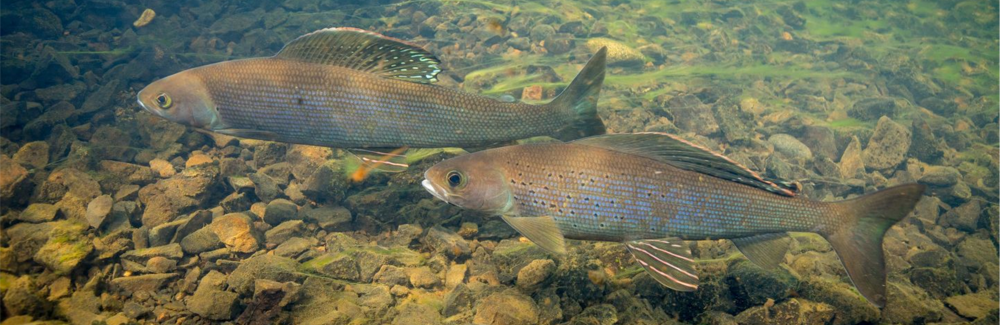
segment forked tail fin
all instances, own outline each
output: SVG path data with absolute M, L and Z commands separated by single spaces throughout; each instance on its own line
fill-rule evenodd
M 911 212 L 925 190 L 925 186 L 920 184 L 906 184 L 885 189 L 856 198 L 835 203 L 840 209 L 841 227 L 824 231 L 819 233 L 828 240 L 839 256 L 850 278 L 860 293 L 871 302 L 880 308 L 884 306 L 886 301 L 886 278 L 885 261 L 882 246 L 884 234 L 890 227 L 907 216 Z
M 604 124 L 597 114 L 597 104 L 600 92 L 605 76 L 606 48 L 601 48 L 590 60 L 563 92 L 547 105 L 559 110 L 568 110 L 573 117 L 570 123 L 556 131 L 552 136 L 560 140 L 567 141 L 598 134 L 604 134 L 606 130 Z

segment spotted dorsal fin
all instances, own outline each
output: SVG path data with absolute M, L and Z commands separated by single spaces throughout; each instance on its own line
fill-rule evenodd
M 283 49 L 276 54 L 275 58 L 280 59 L 339 66 L 372 73 L 384 77 L 420 83 L 431 83 L 437 81 L 436 75 L 441 71 L 439 67 L 440 61 L 430 53 L 416 45 L 376 33 L 354 28 L 327 28 L 303 35 L 285 45 Z
M 778 194 L 791 197 L 797 194 L 798 188 L 785 182 L 776 182 L 765 178 L 753 171 L 727 157 L 672 135 L 661 133 L 646 132 L 648 133 L 614 134 L 595 136 L 574 141 L 571 143 L 598 147 L 649 158 L 666 163 L 678 168 L 696 172 L 731 181 L 752 186 Z

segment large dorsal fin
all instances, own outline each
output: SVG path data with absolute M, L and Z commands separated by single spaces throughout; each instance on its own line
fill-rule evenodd
M 276 54 L 274 58 L 321 64 L 334 65 L 369 72 L 385 77 L 420 83 L 431 83 L 437 81 L 436 75 L 441 71 L 439 66 L 440 62 L 435 56 L 416 45 L 376 33 L 354 28 L 327 28 L 303 35 L 285 45 L 283 49 Z
M 704 174 L 723 179 L 752 186 L 778 194 L 791 197 L 796 195 L 797 188 L 782 182 L 776 182 L 763 178 L 757 173 L 722 155 L 669 134 L 661 133 L 647 132 L 628 134 L 612 134 L 595 136 L 574 141 L 571 143 L 593 146 L 654 159 L 671 165 L 675 167 Z

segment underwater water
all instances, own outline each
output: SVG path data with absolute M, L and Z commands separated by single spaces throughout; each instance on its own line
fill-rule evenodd
M 0 280 L 2 324 L 47 323 L 100 324 L 715 324 L 998 323 L 1000 258 L 998 251 L 1000 159 L 1000 30 L 996 1 L 727 1 L 645 0 L 179 1 L 5 1 L 0 8 Z M 791 182 L 800 197 L 835 202 L 912 182 L 927 186 L 913 211 L 886 231 L 882 245 L 886 271 L 885 304 L 880 308 L 859 293 L 833 246 L 818 234 L 795 231 L 778 267 L 769 270 L 749 261 L 729 239 L 683 241 L 698 276 L 698 290 L 676 291 L 658 283 L 621 242 L 566 240 L 564 254 L 547 252 L 495 215 L 445 203 L 421 185 L 426 169 L 486 147 L 425 149 L 407 155 L 403 172 L 371 171 L 346 149 L 279 142 L 208 132 L 158 116 L 137 102 L 138 91 L 174 73 L 214 63 L 273 55 L 299 36 L 328 27 L 352 27 L 386 35 L 425 50 L 439 60 L 436 86 L 494 99 L 503 105 L 547 103 L 561 93 L 603 46 L 607 48 L 605 75 L 596 110 L 608 133 L 663 132 L 722 154 L 769 179 Z M 260 123 L 285 123 L 275 130 L 300 130 L 308 122 L 265 118 Z M 554 142 L 538 136 L 517 143 Z M 490 148 L 516 144 L 503 140 Z M 235 97 L 255 98 L 257 91 Z

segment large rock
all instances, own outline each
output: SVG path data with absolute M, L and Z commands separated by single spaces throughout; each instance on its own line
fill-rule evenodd
M 31 182 L 28 171 L 23 167 L 7 157 L 6 155 L 0 155 L 0 200 L 9 203 L 4 205 L 5 207 L 12 203 L 18 205 L 23 204 L 30 195 L 31 186 Z
M 441 315 L 437 309 L 429 305 L 410 302 L 412 303 L 405 303 L 399 307 L 399 314 L 393 319 L 392 325 L 426 324 L 442 324 L 442 320 Z
M 24 144 L 13 157 L 13 160 L 21 165 L 30 167 L 37 170 L 43 169 L 49 163 L 49 146 L 47 142 L 41 141 L 36 141 Z
M 795 298 L 789 300 L 772 306 L 765 305 L 751 308 L 744 311 L 736 316 L 736 321 L 741 324 L 828 324 L 833 320 L 835 313 L 832 306 L 822 303 L 817 303 Z
M 899 108 L 894 99 L 888 98 L 882 98 L 874 97 L 872 98 L 866 98 L 856 101 L 852 108 L 847 111 L 848 115 L 856 119 L 869 121 L 879 119 L 885 117 L 891 117 L 895 115 L 899 109 Z
M 816 302 L 821 302 L 833 306 L 836 314 L 835 324 L 856 324 L 866 322 L 874 322 L 878 320 L 879 316 L 879 312 L 877 308 L 866 300 L 853 288 L 848 284 L 837 282 L 829 282 L 825 280 L 819 280 L 814 278 L 801 282 L 796 291 L 799 293 L 800 297 Z
M 860 178 L 861 174 L 865 171 L 865 164 L 862 155 L 862 150 L 860 142 L 856 136 L 852 136 L 851 141 L 845 149 L 841 157 L 839 164 L 841 174 L 844 178 L 849 179 Z
M 433 248 L 438 254 L 442 254 L 450 259 L 456 259 L 462 257 L 468 257 L 471 253 L 471 249 L 467 241 L 460 236 L 449 230 L 439 226 L 428 229 L 426 236 L 422 237 L 422 242 L 426 245 Z
M 813 155 L 811 150 L 804 144 L 796 138 L 787 134 L 775 134 L 768 138 L 768 142 L 774 146 L 775 151 L 780 152 L 787 157 L 803 161 L 808 161 L 812 159 Z
M 536 287 L 545 280 L 552 274 L 556 267 L 555 263 L 549 259 L 538 259 L 533 261 L 521 269 L 517 274 L 516 285 L 523 289 L 531 289 Z
M 227 280 L 225 275 L 213 270 L 203 277 L 194 294 L 188 298 L 186 304 L 189 310 L 207 319 L 216 321 L 229 320 L 233 318 L 239 306 L 238 303 L 239 294 L 224 290 Z
M 101 227 L 106 217 L 110 214 L 114 201 L 110 195 L 101 195 L 90 202 L 88 205 L 85 216 L 87 221 L 91 228 L 97 229 Z
M 208 227 L 218 236 L 219 240 L 232 250 L 236 252 L 245 253 L 251 253 L 257 251 L 260 247 L 262 237 L 253 225 L 249 216 L 243 213 L 230 213 L 214 219 Z
M 586 307 L 580 314 L 573 317 L 569 323 L 570 324 L 586 324 L 611 325 L 618 323 L 618 314 L 616 310 L 612 305 L 606 304 L 597 304 Z
M 227 282 L 231 290 L 241 294 L 246 294 L 254 292 L 254 280 L 265 279 L 278 282 L 286 282 L 291 281 L 300 282 L 304 275 L 298 271 L 298 262 L 289 258 L 266 254 L 255 256 L 245 260 L 229 275 Z
M 87 202 L 101 195 L 101 188 L 99 183 L 86 173 L 74 168 L 64 168 L 52 172 L 38 191 L 38 199 L 48 202 L 56 202 L 63 198 L 66 194 L 70 194 Z
M 977 200 L 972 200 L 960 206 L 952 209 L 940 216 L 938 222 L 943 226 L 956 228 L 963 231 L 974 233 L 979 229 L 980 221 L 984 211 L 981 206 L 981 203 Z
M 996 311 L 998 304 L 996 299 L 986 292 L 949 297 L 945 301 L 946 305 L 960 315 L 969 319 L 976 319 L 986 317 L 988 313 Z
M 797 284 L 795 278 L 780 268 L 773 271 L 763 270 L 748 260 L 738 260 L 730 265 L 728 273 L 723 280 L 729 287 L 733 300 L 738 308 L 746 308 L 763 304 L 769 299 L 779 301 L 785 298 L 788 294 Z
M 290 220 L 284 222 L 265 232 L 265 236 L 267 244 L 277 245 L 282 243 L 293 237 L 302 236 L 306 229 L 304 222 L 300 220 Z
M 142 188 L 139 192 L 139 198 L 146 206 L 142 218 L 143 225 L 150 228 L 173 220 L 179 215 L 188 213 L 202 205 L 206 204 L 212 197 L 219 193 L 217 186 L 218 166 L 211 164 L 205 164 L 186 169 L 181 173 L 167 179 L 162 179 L 153 184 Z
M 276 199 L 268 203 L 263 217 L 264 221 L 273 226 L 276 226 L 286 221 L 299 219 L 298 216 L 298 206 L 293 202 L 283 199 Z
M 139 292 L 154 292 L 165 286 L 170 281 L 179 275 L 175 273 L 168 273 L 164 274 L 148 274 L 116 278 L 111 280 L 111 286 L 120 290 L 128 294 L 133 294 Z
M 863 158 L 866 166 L 877 170 L 886 171 L 890 171 L 896 168 L 905 158 L 911 143 L 911 134 L 906 128 L 887 117 L 882 117 L 879 120 L 866 148 L 863 150 Z
M 44 265 L 57 274 L 69 274 L 94 248 L 90 240 L 86 235 L 86 231 L 87 227 L 81 224 L 65 221 L 60 221 L 55 224 L 45 245 L 41 247 L 34 256 L 34 260 L 40 264 Z
M 490 324 L 494 325 L 507 324 L 532 324 L 538 322 L 539 311 L 534 301 L 528 296 L 521 293 L 516 290 L 511 289 L 501 292 L 492 294 L 478 302 L 473 322 L 477 324 Z
M 337 206 L 321 206 L 314 209 L 308 209 L 304 210 L 304 219 L 319 226 L 319 227 L 328 232 L 340 232 L 350 230 L 351 224 L 353 217 L 350 211 L 343 207 Z
M 18 278 L 8 283 L 3 296 L 3 305 L 8 314 L 4 316 L 17 315 L 28 315 L 38 317 L 45 317 L 52 306 L 41 296 L 41 292 L 33 279 L 29 276 L 25 275 Z M 4 273 L 4 281 L 10 281 Z
M 39 223 L 51 221 L 55 219 L 59 210 L 55 205 L 43 203 L 34 203 L 29 206 L 17 216 L 17 219 L 22 221 L 34 223 Z
M 952 167 L 944 166 L 930 166 L 925 169 L 922 176 L 920 177 L 919 182 L 931 186 L 944 187 L 953 186 L 961 180 L 962 176 L 958 170 Z
M 672 98 L 665 103 L 663 107 L 669 107 L 669 110 L 660 109 L 653 112 L 658 114 L 667 116 L 670 120 L 681 129 L 701 135 L 706 135 L 714 133 L 719 130 L 719 126 L 712 113 L 711 107 L 705 104 L 697 97 L 691 94 L 684 94 Z

